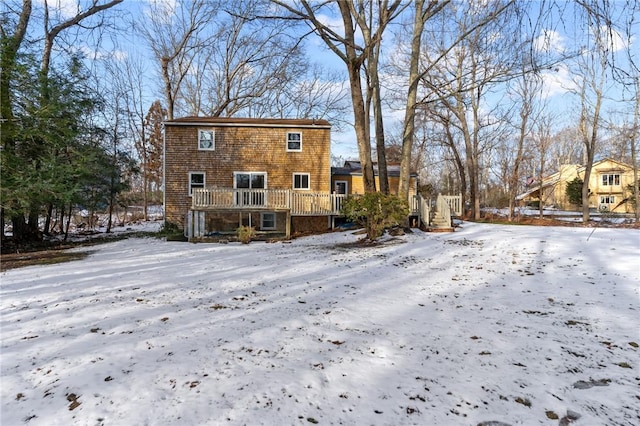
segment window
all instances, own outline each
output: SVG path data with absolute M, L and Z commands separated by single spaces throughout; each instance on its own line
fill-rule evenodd
M 261 213 L 261 229 L 264 230 L 275 230 L 276 228 L 276 217 L 275 213 L 271 212 L 267 213 Z
M 308 190 L 310 189 L 310 185 L 309 180 L 310 182 L 309 174 L 307 173 L 294 173 L 293 176 L 293 189 L 297 189 Z
M 614 204 L 615 202 L 615 196 L 611 195 L 602 195 L 604 196 L 600 196 L 600 204 Z
M 236 195 L 236 205 L 253 206 L 262 206 L 266 204 L 265 191 L 258 191 L 261 189 L 266 189 L 267 185 L 267 174 L 265 173 L 234 172 L 234 187 L 237 189 L 243 189 L 248 191 L 239 191 Z
M 215 132 L 212 130 L 198 130 L 198 150 L 215 150 L 215 136 L 214 138 Z
M 620 185 L 620 175 L 618 174 L 603 174 L 602 177 L 602 185 L 605 186 L 609 186 Z
M 346 181 L 335 181 L 335 183 L 334 190 L 336 194 L 347 194 L 348 192 L 348 182 Z
M 193 189 L 202 188 L 206 187 L 205 186 L 205 173 L 201 172 L 190 172 L 189 175 L 189 195 L 191 196 L 193 193 Z
M 300 132 L 288 132 L 287 135 L 287 151 L 302 151 L 302 147 L 301 134 Z

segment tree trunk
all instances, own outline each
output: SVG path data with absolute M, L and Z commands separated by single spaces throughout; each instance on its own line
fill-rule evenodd
M 338 2 L 338 6 L 342 17 L 345 28 L 345 61 L 349 78 L 351 92 L 352 106 L 354 114 L 354 125 L 361 164 L 363 176 L 364 192 L 375 192 L 376 188 L 374 172 L 371 156 L 370 129 L 369 123 L 367 119 L 368 115 L 365 110 L 365 103 L 363 97 L 361 78 L 361 72 L 364 58 L 358 57 L 355 47 L 355 29 L 352 20 L 351 13 L 349 6 L 346 2 Z
M 398 193 L 401 198 L 408 201 L 414 137 L 415 127 L 415 119 L 417 100 L 418 86 L 420 78 L 419 71 L 419 59 L 421 47 L 421 41 L 425 23 L 424 10 L 424 0 L 416 0 L 414 4 L 415 8 L 415 12 L 411 45 L 411 53 L 409 69 L 409 84 L 405 109 L 405 114 L 402 139 L 402 147 L 400 173 Z
M 362 168 L 364 188 L 367 193 L 376 191 L 375 179 L 372 161 L 371 160 L 371 150 L 369 124 L 366 119 L 367 115 L 365 111 L 364 98 L 363 100 L 360 76 L 360 68 L 358 64 L 350 63 L 347 66 L 349 73 L 349 79 L 351 87 L 351 94 L 354 116 L 354 125 L 361 164 Z
M 43 233 L 48 236 L 50 232 L 49 230 L 51 225 L 51 221 L 53 212 L 53 204 L 51 203 L 50 202 L 47 208 L 47 212 L 45 222 L 43 229 Z
M 386 158 L 386 152 L 382 111 L 379 76 L 378 69 L 380 46 L 379 42 L 372 51 L 368 62 L 369 66 L 370 83 L 372 91 L 373 111 L 375 126 L 375 131 L 376 149 L 378 164 L 378 169 L 379 191 L 385 194 L 389 194 L 390 190 L 389 186 L 387 165 Z

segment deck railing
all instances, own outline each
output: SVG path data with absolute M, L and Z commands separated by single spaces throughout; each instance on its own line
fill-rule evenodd
M 218 209 L 241 210 L 251 209 L 262 210 L 289 210 L 292 215 L 322 215 L 339 215 L 345 195 L 324 193 L 299 192 L 283 189 L 232 189 L 218 188 L 204 189 L 193 189 L 192 200 L 192 210 Z
M 451 225 L 452 210 L 450 205 L 449 200 L 440 194 L 438 194 L 436 201 L 436 210 L 440 215 L 445 223 L 449 226 Z
M 243 189 L 221 188 L 198 188 L 193 190 L 191 210 L 225 209 L 232 210 L 289 210 L 291 215 L 298 216 L 310 215 L 327 216 L 340 216 L 343 201 L 348 196 L 343 194 L 327 193 L 302 192 L 283 189 Z M 410 215 L 420 215 L 423 221 L 430 219 L 431 201 L 417 195 L 410 197 Z M 460 216 L 462 212 L 462 196 L 438 196 L 449 206 L 451 214 Z
M 462 216 L 463 212 L 462 205 L 462 194 L 458 195 L 443 195 L 444 200 L 449 206 L 451 213 L 456 216 Z

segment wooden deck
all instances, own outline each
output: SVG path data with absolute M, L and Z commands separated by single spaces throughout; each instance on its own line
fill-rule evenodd
M 331 218 L 341 216 L 341 210 L 343 203 L 347 196 L 343 194 L 319 193 L 304 191 L 295 191 L 284 189 L 244 189 L 222 188 L 199 188 L 193 190 L 191 208 L 188 214 L 187 223 L 188 231 L 185 233 L 189 238 L 203 234 L 205 230 L 205 212 L 236 212 L 240 215 L 244 212 L 285 212 L 287 217 L 300 216 L 325 216 Z M 462 195 L 452 196 L 443 196 L 439 194 L 436 200 L 425 199 L 419 195 L 410 198 L 410 216 L 417 217 L 416 225 L 434 229 L 452 226 L 452 216 L 460 216 L 462 212 Z M 290 234 L 290 220 L 287 219 L 286 236 Z
M 289 211 L 292 216 L 340 216 L 343 202 L 347 195 L 331 193 L 319 193 L 281 189 L 244 189 L 211 188 L 207 189 L 193 189 L 191 211 L 225 210 L 235 211 L 244 210 Z M 462 195 L 446 196 L 439 194 L 433 206 L 436 210 L 446 215 L 448 220 L 452 216 L 462 216 Z M 428 217 L 432 209 L 432 202 L 418 195 L 412 197 L 410 201 L 410 214 Z
M 345 195 L 337 194 L 302 192 L 289 190 L 269 189 L 217 189 L 197 189 L 193 190 L 191 209 L 197 211 L 218 210 L 228 210 L 232 211 L 249 210 L 282 211 L 289 211 L 292 216 L 339 216 Z

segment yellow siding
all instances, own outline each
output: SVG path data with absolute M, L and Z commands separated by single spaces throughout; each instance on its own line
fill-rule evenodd
M 606 159 L 595 163 L 592 169 L 589 181 L 589 188 L 591 192 L 589 199 L 589 208 L 599 209 L 600 205 L 600 196 L 607 195 L 613 195 L 615 198 L 615 204 L 610 206 L 611 210 L 621 213 L 629 213 L 634 211 L 633 207 L 629 202 L 616 208 L 616 205 L 625 198 L 629 197 L 633 194 L 626 188 L 633 183 L 633 167 L 610 159 Z M 560 168 L 558 181 L 542 200 L 546 204 L 556 204 L 560 209 L 567 210 L 577 209 L 578 207 L 569 203 L 566 193 L 566 185 L 577 177 L 584 180 L 585 172 L 584 167 L 577 165 L 565 165 Z M 605 174 L 620 174 L 620 185 L 602 185 L 602 176 Z
M 332 187 L 335 188 L 335 181 L 344 181 L 348 182 L 348 194 L 364 194 L 364 190 L 363 175 L 332 175 Z M 389 182 L 390 192 L 397 195 L 399 186 L 400 178 L 392 176 L 388 178 Z M 410 180 L 409 195 L 411 196 L 415 195 L 416 183 L 416 178 L 411 176 Z M 375 176 L 376 188 L 379 190 L 380 186 L 379 176 Z

